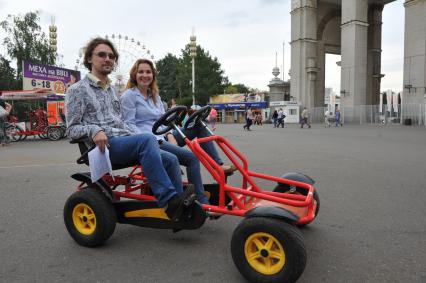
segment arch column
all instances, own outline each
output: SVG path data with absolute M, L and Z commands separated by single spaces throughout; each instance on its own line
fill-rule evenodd
M 291 87 L 290 91 L 292 96 L 296 98 L 300 102 L 302 106 L 309 108 L 314 106 L 314 93 L 316 88 L 317 56 L 317 0 L 292 0 L 291 21 L 292 28 L 291 39 Z
M 403 104 L 425 104 L 426 94 L 426 0 L 408 0 L 404 2 L 405 12 L 404 55 L 404 69 L 403 82 L 404 86 L 403 93 Z
M 381 79 L 384 75 L 381 74 L 381 56 L 382 48 L 381 50 L 382 36 L 382 13 L 384 5 L 382 4 L 373 4 L 369 6 L 368 16 L 368 20 L 369 24 L 368 31 L 368 46 L 367 63 L 368 61 L 367 70 L 368 75 L 367 80 L 366 105 L 378 105 L 380 98 L 380 87 Z
M 368 7 L 368 0 L 342 0 L 342 14 L 341 37 L 341 104 L 345 107 L 352 107 L 356 105 L 366 105 L 367 78 L 367 52 L 368 30 L 368 21 L 367 17 Z

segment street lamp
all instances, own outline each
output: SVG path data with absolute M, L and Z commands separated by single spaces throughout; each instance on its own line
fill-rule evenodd
M 192 97 L 193 105 L 195 105 L 195 60 L 197 47 L 196 46 L 196 37 L 193 31 L 193 33 L 190 37 L 190 55 L 192 59 Z

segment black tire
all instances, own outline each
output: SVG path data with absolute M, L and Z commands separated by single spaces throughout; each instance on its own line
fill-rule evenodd
M 47 136 L 49 140 L 56 141 L 62 138 L 63 136 L 63 132 L 61 127 L 57 126 L 52 126 L 47 128 Z
M 23 135 L 21 135 L 17 134 L 24 131 L 19 127 L 20 126 L 10 124 L 12 125 L 8 125 L 5 130 L 6 130 L 6 134 L 10 139 L 12 142 L 16 142 L 21 140 L 23 137 Z
M 65 138 L 67 136 L 66 133 L 67 127 L 64 125 L 61 126 L 62 134 L 62 138 Z
M 307 257 L 306 250 L 302 236 L 297 227 L 278 219 L 262 217 L 254 217 L 244 219 L 235 230 L 232 236 L 231 245 L 231 252 L 234 263 L 242 275 L 250 282 L 262 283 L 271 282 L 273 283 L 294 282 L 299 278 L 305 269 Z
M 109 239 L 115 229 L 116 223 L 116 213 L 114 208 L 110 201 L 100 192 L 93 188 L 90 187 L 82 191 L 76 192 L 69 197 L 64 206 L 64 221 L 67 229 L 73 239 L 82 246 L 91 247 L 99 246 Z
M 278 184 L 273 190 L 273 192 L 286 193 L 292 193 L 305 195 L 307 194 L 305 189 L 299 187 L 295 187 L 291 188 L 291 186 L 287 184 Z M 316 202 L 317 204 L 315 212 L 315 218 L 318 216 L 320 208 L 320 199 L 318 191 L 315 189 L 313 196 L 313 198 Z M 297 225 L 300 226 L 300 227 L 308 225 L 309 223 L 307 224 Z

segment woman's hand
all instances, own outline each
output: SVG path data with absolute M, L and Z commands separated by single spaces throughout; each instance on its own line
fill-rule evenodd
M 109 148 L 108 139 L 106 135 L 103 130 L 101 130 L 94 136 L 93 141 L 99 148 L 99 149 L 103 154 L 105 151 L 105 147 L 108 146 Z
M 168 142 L 173 144 L 177 145 L 177 142 L 173 134 L 169 133 L 168 135 L 167 133 L 167 138 Z

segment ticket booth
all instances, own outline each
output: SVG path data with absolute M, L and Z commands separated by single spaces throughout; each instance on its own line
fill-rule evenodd
M 286 123 L 299 123 L 300 121 L 300 103 L 296 101 L 275 101 L 269 103 L 270 109 L 270 118 L 275 110 L 279 111 L 280 108 L 282 108 L 285 115 L 286 115 L 285 122 Z

